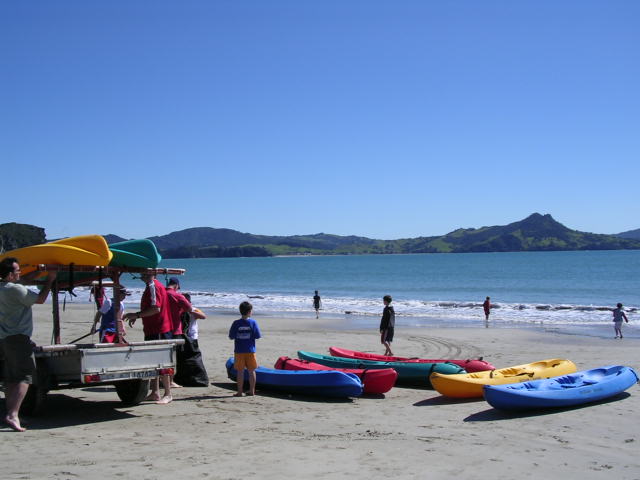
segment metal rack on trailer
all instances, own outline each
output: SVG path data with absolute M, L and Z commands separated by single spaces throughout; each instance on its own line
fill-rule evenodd
M 184 343 L 183 339 L 129 342 L 124 339 L 122 321 L 118 322 L 118 343 L 79 343 L 61 344 L 61 333 L 60 311 L 58 299 L 58 292 L 75 287 L 89 285 L 96 280 L 101 287 L 103 279 L 110 278 L 114 289 L 119 288 L 121 273 L 184 275 L 185 269 L 164 268 L 98 267 L 97 266 L 67 265 L 38 265 L 38 271 L 43 272 L 49 271 L 64 272 L 67 277 L 65 281 L 55 280 L 52 287 L 53 344 L 34 347 L 37 371 L 35 378 L 22 405 L 21 413 L 34 414 L 43 413 L 47 393 L 51 390 L 79 388 L 103 384 L 113 385 L 121 401 L 127 405 L 137 405 L 147 396 L 150 380 L 161 375 L 171 374 L 175 371 L 176 347 Z M 119 298 L 114 294 L 115 309 L 119 304 Z M 31 285 L 39 285 L 41 281 L 31 281 Z

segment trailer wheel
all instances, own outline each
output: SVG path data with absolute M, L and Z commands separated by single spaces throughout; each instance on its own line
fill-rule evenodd
M 145 399 L 149 391 L 151 381 L 142 379 L 135 379 L 133 380 L 125 380 L 114 383 L 118 396 L 123 403 L 127 405 L 137 405 Z
M 46 397 L 50 387 L 50 377 L 46 366 L 43 362 L 36 360 L 36 374 L 34 379 L 34 383 L 30 384 L 26 395 L 21 405 L 20 412 L 22 414 L 30 416 L 36 416 L 44 413 L 46 406 Z

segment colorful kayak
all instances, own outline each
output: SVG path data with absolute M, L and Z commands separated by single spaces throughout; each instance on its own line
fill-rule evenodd
M 456 365 L 448 363 L 419 363 L 397 362 L 383 362 L 367 360 L 353 359 L 323 355 L 310 352 L 298 351 L 298 357 L 302 359 L 334 368 L 363 369 L 380 369 L 393 368 L 398 374 L 397 383 L 425 386 L 430 386 L 429 375 L 434 372 L 446 375 L 465 373 L 464 369 Z
M 110 263 L 111 266 L 148 268 L 156 268 L 161 260 L 161 256 L 158 252 L 154 243 L 148 239 L 136 239 L 110 244 L 109 248 L 114 255 Z
M 299 359 L 295 359 L 285 356 L 281 356 L 276 362 L 274 366 L 276 369 L 287 370 L 336 370 L 357 375 L 362 381 L 364 388 L 364 393 L 373 394 L 382 394 L 388 392 L 395 384 L 398 374 L 393 368 L 377 369 L 337 369 L 320 364 Z
M 457 398 L 470 398 L 483 397 L 483 385 L 499 385 L 525 382 L 530 380 L 548 378 L 573 373 L 577 370 L 573 362 L 563 359 L 550 359 L 496 370 L 455 375 L 441 375 L 434 372 L 430 377 L 431 382 L 436 390 L 442 395 Z
M 67 265 L 72 263 L 78 265 L 107 266 L 111 260 L 113 256 L 104 238 L 99 235 L 85 235 L 58 240 L 53 242 L 25 247 L 6 252 L 0 256 L 0 260 L 6 257 L 16 257 L 19 262 L 23 276 L 36 270 L 39 264 L 46 264 Z
M 378 354 L 350 350 L 337 347 L 330 347 L 329 350 L 332 356 L 389 362 L 402 362 L 425 363 L 452 363 L 461 367 L 468 373 L 491 370 L 496 369 L 493 365 L 481 359 L 431 359 L 411 358 L 391 356 L 386 356 Z
M 258 367 L 256 371 L 256 383 L 259 388 L 282 392 L 306 395 L 344 398 L 345 397 L 356 397 L 363 394 L 363 386 L 361 380 L 354 374 L 331 370 L 325 371 L 302 371 L 280 370 Z M 234 362 L 233 358 L 229 358 L 226 363 L 228 377 L 235 381 L 237 377 L 237 372 L 233 367 Z M 245 381 L 248 373 L 245 369 Z
M 484 396 L 488 403 L 496 409 L 509 410 L 526 410 L 531 409 L 574 406 L 599 401 L 617 395 L 629 388 L 639 380 L 638 376 L 632 368 L 624 366 L 605 366 L 563 376 L 508 385 L 484 385 Z

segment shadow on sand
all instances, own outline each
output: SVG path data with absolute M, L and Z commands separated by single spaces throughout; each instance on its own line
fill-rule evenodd
M 259 385 L 256 388 L 257 396 L 259 396 L 304 402 L 315 403 L 336 403 L 340 404 L 345 403 L 351 403 L 354 401 L 350 398 L 319 397 L 317 396 L 308 396 L 296 393 L 290 393 L 278 391 L 261 389 Z M 237 386 L 235 382 L 231 383 L 229 382 L 214 382 L 212 385 L 220 388 L 229 390 L 235 393 Z
M 510 420 L 518 418 L 526 418 L 552 415 L 575 410 L 578 410 L 592 406 L 613 403 L 626 399 L 631 395 L 627 392 L 623 392 L 612 397 L 595 402 L 569 407 L 540 409 L 524 411 L 504 411 L 491 408 L 470 415 L 463 420 L 465 422 L 482 422 L 489 421 Z
M 30 430 L 38 430 L 51 429 L 107 422 L 137 417 L 129 410 L 136 407 L 124 407 L 119 400 L 105 401 L 86 400 L 57 393 L 48 393 L 46 400 L 46 407 L 42 414 L 37 416 L 21 416 L 22 423 Z M 6 407 L 2 401 L 2 408 Z
M 481 398 L 452 398 L 441 395 L 434 397 L 430 398 L 414 403 L 413 406 L 421 407 L 428 406 L 435 406 L 450 405 L 472 403 L 482 401 L 485 399 Z

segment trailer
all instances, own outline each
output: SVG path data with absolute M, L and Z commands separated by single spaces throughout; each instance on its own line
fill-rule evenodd
M 114 289 L 118 288 L 120 276 L 123 272 L 174 275 L 184 275 L 185 269 L 108 267 L 48 265 L 39 265 L 38 272 L 53 271 L 66 273 L 64 282 L 54 281 L 52 288 L 53 344 L 34 347 L 36 374 L 21 407 L 21 414 L 34 415 L 44 413 L 47 393 L 52 390 L 69 389 L 100 385 L 113 385 L 118 396 L 124 405 L 137 405 L 148 395 L 151 380 L 161 376 L 174 373 L 176 364 L 176 349 L 184 343 L 183 339 L 128 342 L 124 339 L 122 323 L 118 323 L 118 343 L 77 343 L 61 344 L 61 328 L 58 295 L 60 291 L 90 284 L 95 281 L 102 285 L 102 278 L 111 278 Z M 2 381 L 2 368 L 0 368 L 0 381 Z M 118 297 L 114 295 L 115 302 L 118 303 Z M 74 274 L 77 283 L 73 283 Z M 39 281 L 31 283 L 37 285 Z

